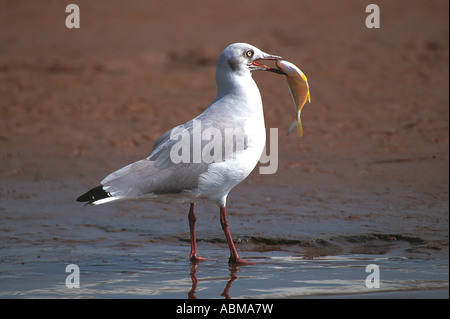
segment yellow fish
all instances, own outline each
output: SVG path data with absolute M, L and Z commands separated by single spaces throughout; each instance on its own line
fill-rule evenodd
M 277 60 L 276 63 L 278 68 L 286 75 L 288 83 L 289 88 L 289 92 L 294 101 L 296 108 L 297 115 L 295 120 L 293 122 L 288 131 L 288 135 L 295 127 L 300 136 L 303 136 L 303 130 L 300 117 L 301 112 L 306 102 L 306 101 L 311 102 L 309 87 L 307 79 L 304 73 L 296 66 L 294 64 L 284 60 Z

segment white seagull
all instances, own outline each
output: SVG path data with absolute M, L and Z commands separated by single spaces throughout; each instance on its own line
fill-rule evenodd
M 190 259 L 193 263 L 206 260 L 198 256 L 196 245 L 194 203 L 200 199 L 214 200 L 220 208 L 220 222 L 230 250 L 229 264 L 243 264 L 248 262 L 239 257 L 231 236 L 226 215 L 226 204 L 227 196 L 231 189 L 244 180 L 251 172 L 259 160 L 265 145 L 266 136 L 262 102 L 260 92 L 252 76 L 252 71 L 265 70 L 283 74 L 280 70 L 266 66 L 257 61 L 264 60 L 278 60 L 282 58 L 268 54 L 249 44 L 243 43 L 236 43 L 228 46 L 219 57 L 216 69 L 217 96 L 208 108 L 194 119 L 171 129 L 165 133 L 154 143 L 152 153 L 146 158 L 133 163 L 112 173 L 102 180 L 100 186 L 94 188 L 77 198 L 77 201 L 97 205 L 115 201 L 135 199 L 146 199 L 161 202 L 190 203 L 189 218 L 191 247 Z

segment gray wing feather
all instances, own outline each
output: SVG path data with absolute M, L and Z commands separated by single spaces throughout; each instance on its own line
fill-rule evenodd
M 170 157 L 170 150 L 179 140 L 180 136 L 172 133 L 179 133 L 188 134 L 192 142 L 193 134 L 193 119 L 164 133 L 154 144 L 152 152 L 147 158 L 131 164 L 110 174 L 101 182 L 105 191 L 116 197 L 124 198 L 129 197 L 139 197 L 148 194 L 174 194 L 179 193 L 185 190 L 191 190 L 198 187 L 198 180 L 200 175 L 208 170 L 209 163 L 204 162 L 203 160 L 199 163 L 193 163 L 191 153 L 191 161 L 188 163 L 174 163 Z M 217 121 L 213 122 L 204 119 L 201 122 L 202 128 L 202 132 L 208 128 L 217 128 L 224 135 L 225 129 L 232 127 L 230 123 Z M 226 154 L 225 147 L 225 143 L 222 142 L 222 161 L 233 154 Z M 233 145 L 231 149 L 236 150 L 236 139 L 229 140 Z M 201 150 L 209 141 L 207 140 L 201 140 Z M 247 149 L 247 140 L 245 136 L 243 149 Z M 236 122 L 232 125 L 236 128 Z M 200 115 L 197 119 L 202 120 Z M 230 150 L 230 144 L 227 149 Z
M 144 159 L 131 164 L 109 175 L 102 181 L 105 191 L 109 193 L 113 196 L 122 198 L 127 197 L 139 197 L 148 194 L 175 194 L 187 190 L 195 189 L 198 185 L 198 176 L 207 170 L 206 165 L 198 164 L 188 164 L 182 163 L 173 165 L 165 169 L 160 169 L 155 166 L 155 162 L 148 159 Z

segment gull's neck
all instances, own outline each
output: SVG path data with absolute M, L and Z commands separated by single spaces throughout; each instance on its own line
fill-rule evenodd
M 216 81 L 218 90 L 216 100 L 218 100 L 228 95 L 237 97 L 242 101 L 246 100 L 251 104 L 256 103 L 261 104 L 261 96 L 258 88 L 255 82 L 252 77 L 251 73 L 248 69 L 233 71 L 228 65 L 224 66 L 218 65 L 216 72 Z

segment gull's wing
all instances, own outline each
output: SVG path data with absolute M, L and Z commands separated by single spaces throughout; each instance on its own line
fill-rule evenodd
M 201 150 L 215 138 L 221 137 L 220 142 L 222 152 L 215 158 L 215 162 L 225 160 L 236 153 L 247 148 L 247 140 L 245 136 L 235 136 L 231 138 L 225 138 L 226 134 L 229 134 L 231 129 L 235 128 L 235 132 L 239 133 L 240 129 L 239 122 L 215 121 L 200 116 L 195 119 L 178 126 L 166 132 L 155 142 L 153 150 L 147 158 L 136 162 L 114 172 L 102 180 L 103 189 L 113 198 L 136 198 L 148 195 L 178 194 L 184 191 L 189 191 L 197 188 L 200 175 L 207 172 L 210 161 L 205 161 L 203 157 L 199 158 L 198 163 L 194 162 L 193 153 L 193 139 L 197 138 L 201 145 Z M 190 154 L 189 161 L 185 163 L 174 163 L 170 153 L 175 144 L 180 142 L 180 138 L 189 141 L 188 145 Z M 193 135 L 195 131 L 201 134 L 200 138 Z M 212 137 L 207 133 L 218 133 Z M 195 128 L 199 123 L 201 127 Z

